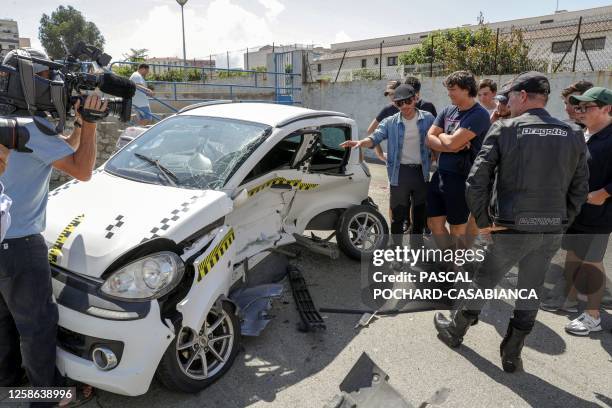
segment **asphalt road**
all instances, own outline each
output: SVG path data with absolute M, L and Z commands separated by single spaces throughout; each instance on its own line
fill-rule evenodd
M 568 316 L 540 312 L 533 334 L 529 336 L 523 354 L 526 372 L 511 374 L 504 373 L 500 368 L 499 347 L 512 307 L 503 301 L 495 301 L 481 314 L 481 322 L 470 330 L 462 346 L 455 351 L 446 347 L 436 337 L 432 322 L 433 312 L 420 312 L 381 318 L 360 331 L 353 329 L 360 316 L 335 314 L 324 315 L 328 330 L 315 333 L 301 333 L 296 328 L 299 318 L 290 292 L 286 291 L 282 298 L 274 303 L 274 319 L 260 337 L 243 339 L 244 351 L 239 354 L 231 370 L 216 383 L 199 394 L 189 395 L 170 392 L 155 381 L 147 394 L 139 397 L 126 397 L 100 392 L 97 402 L 88 403 L 86 407 L 135 407 L 150 408 L 174 406 L 189 407 L 321 407 L 339 392 L 338 385 L 362 353 L 366 352 L 390 377 L 390 382 L 413 406 L 418 406 L 440 390 L 441 397 L 436 406 L 449 407 L 612 407 L 612 318 L 605 312 L 603 319 L 604 332 L 586 338 L 574 337 L 565 333 L 563 327 L 569 320 Z M 343 256 L 336 262 L 303 250 L 296 262 L 302 269 L 315 302 L 320 307 L 359 307 L 360 289 L 360 264 Z M 379 165 L 369 165 L 373 173 L 371 194 L 384 210 L 388 206 L 385 168 Z

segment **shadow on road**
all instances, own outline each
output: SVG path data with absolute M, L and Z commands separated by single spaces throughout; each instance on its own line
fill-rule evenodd
M 527 372 L 513 373 L 506 373 L 497 366 L 481 356 L 477 352 L 465 345 L 461 345 L 456 351 L 470 362 L 483 373 L 496 382 L 512 390 L 515 394 L 523 399 L 529 406 L 536 407 L 554 406 L 559 407 L 600 407 L 597 404 L 580 398 L 561 389 L 538 377 Z

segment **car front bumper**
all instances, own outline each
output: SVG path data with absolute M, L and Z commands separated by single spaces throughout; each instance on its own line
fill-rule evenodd
M 116 302 L 96 296 L 92 288 L 95 283 L 56 268 L 52 267 L 54 294 L 58 302 L 59 314 L 59 331 L 57 353 L 57 365 L 60 372 L 70 378 L 110 392 L 131 396 L 141 395 L 147 392 L 161 358 L 174 337 L 174 332 L 161 321 L 159 303 L 155 300 L 143 303 L 132 303 Z M 117 355 L 118 365 L 112 369 L 105 371 L 95 366 L 92 357 L 93 348 L 101 346 L 107 347 Z

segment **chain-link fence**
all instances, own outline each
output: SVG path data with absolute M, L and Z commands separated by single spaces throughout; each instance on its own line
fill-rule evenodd
M 546 72 L 577 71 L 591 71 L 610 70 L 612 66 L 612 14 L 596 16 L 582 17 L 570 21 L 542 23 L 538 25 L 524 27 L 521 32 L 525 42 L 529 47 L 528 55 L 531 63 L 534 67 Z M 505 38 L 511 34 L 507 29 L 500 32 L 500 38 Z
M 538 24 L 511 26 L 501 23 L 460 28 L 424 34 L 408 34 L 392 42 L 375 43 L 363 41 L 364 45 L 341 49 L 334 49 L 310 60 L 306 77 L 308 82 L 321 81 L 335 82 L 359 80 L 400 79 L 408 75 L 439 76 L 458 70 L 468 70 L 477 75 L 489 75 L 512 74 L 530 70 L 535 70 L 548 73 L 566 71 L 604 71 L 612 69 L 612 13 L 603 15 L 579 17 L 569 20 L 542 19 Z

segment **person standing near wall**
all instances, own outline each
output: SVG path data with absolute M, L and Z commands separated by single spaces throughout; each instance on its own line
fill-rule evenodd
M 426 144 L 427 132 L 434 120 L 433 116 L 427 112 L 416 109 L 416 93 L 410 85 L 400 85 L 395 91 L 393 100 L 400 112 L 383 120 L 373 134 L 359 141 L 346 141 L 339 146 L 346 148 L 354 148 L 363 147 L 372 148 L 386 140 L 388 144 L 387 169 L 390 185 L 390 203 L 392 212 L 391 232 L 397 240 L 405 231 L 405 225 L 409 223 L 409 210 L 411 201 L 415 201 L 417 205 L 424 204 L 427 193 L 427 181 L 429 177 L 430 151 Z M 421 238 L 425 227 L 423 218 L 415 217 L 411 238 Z M 421 244 L 411 242 L 411 246 Z
M 568 87 L 563 89 L 561 93 L 562 98 L 564 103 L 565 111 L 568 116 L 567 120 L 577 124 L 583 128 L 585 126 L 577 120 L 578 113 L 574 110 L 574 105 L 571 104 L 570 99 L 571 96 L 582 95 L 584 92 L 593 87 L 593 84 L 588 81 L 582 80 L 572 84 Z
M 589 191 L 587 200 L 574 222 L 566 232 L 563 241 L 563 248 L 567 250 L 565 266 L 566 297 L 557 303 L 553 302 L 542 305 L 542 310 L 576 312 L 578 307 L 576 283 L 587 296 L 587 308 L 580 316 L 569 323 L 565 328 L 568 333 L 581 336 L 586 336 L 593 332 L 601 331 L 600 307 L 606 280 L 603 262 L 612 230 L 612 164 L 612 120 L 612 90 L 600 87 L 592 87 L 581 95 L 571 95 L 569 100 L 576 112 L 575 119 L 585 125 L 585 135 L 588 151 L 589 181 Z
M 401 85 L 401 82 L 397 80 L 389 80 L 385 88 L 384 96 L 387 97 L 390 103 L 383 108 L 372 121 L 368 127 L 366 136 L 370 136 L 384 119 L 393 115 L 399 112 L 399 110 L 394 103 L 393 100 L 396 88 Z M 382 148 L 379 144 L 374 151 L 377 158 L 383 162 L 386 162 L 386 157 Z
M 149 65 L 143 63 L 138 65 L 138 70 L 131 75 L 129 79 L 135 83 L 137 89 L 132 101 L 132 106 L 136 111 L 138 122 L 136 123 L 140 126 L 144 126 L 151 123 L 153 118 L 148 98 L 152 96 L 153 92 L 148 88 L 145 79 L 149 72 Z
M 480 104 L 486 109 L 490 116 L 493 114 L 497 107 L 495 99 L 497 92 L 497 84 L 492 80 L 487 78 L 480 81 L 478 89 L 478 99 Z
M 503 370 L 511 373 L 522 367 L 521 354 L 525 339 L 534 326 L 539 304 L 539 297 L 550 262 L 560 245 L 562 230 L 572 223 L 586 199 L 588 191 L 588 171 L 584 136 L 578 127 L 554 118 L 544 109 L 550 92 L 550 85 L 547 78 L 538 72 L 526 72 L 514 78 L 509 94 L 509 104 L 512 118 L 496 121 L 491 127 L 467 178 L 466 197 L 469 207 L 481 231 L 491 235 L 492 240 L 485 257 L 469 287 L 475 292 L 495 288 L 507 272 L 517 263 L 519 267 L 517 289 L 526 293 L 536 292 L 536 297 L 527 296 L 516 300 L 513 314 L 500 347 Z M 458 347 L 469 328 L 476 320 L 486 301 L 482 296 L 460 301 L 450 319 L 438 312 L 434 318 L 434 325 L 441 340 L 451 347 Z
M 439 249 L 445 249 L 457 246 L 466 247 L 471 246 L 467 238 L 469 211 L 465 198 L 465 183 L 472 164 L 481 147 L 484 137 L 490 126 L 489 113 L 475 99 L 477 92 L 477 86 L 474 76 L 466 71 L 455 71 L 443 81 L 452 104 L 444 108 L 438 115 L 428 133 L 427 142 L 432 150 L 439 152 L 438 169 L 433 175 L 428 187 L 427 205 L 428 225 Z M 446 227 L 447 221 L 450 226 L 450 232 Z

